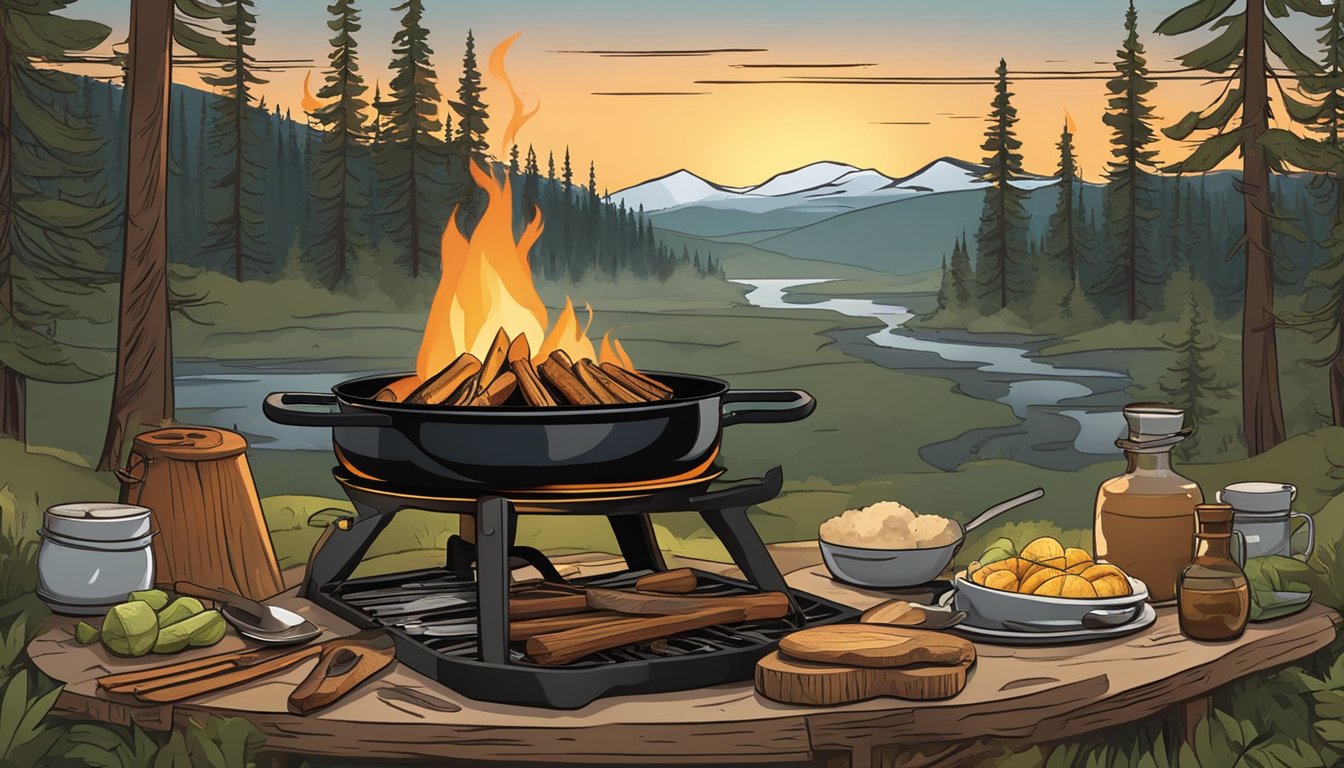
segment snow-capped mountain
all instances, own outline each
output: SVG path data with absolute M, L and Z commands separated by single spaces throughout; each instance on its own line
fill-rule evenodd
M 899 197 L 978 189 L 987 184 L 979 178 L 985 167 L 953 158 L 939 158 L 905 178 L 892 178 L 874 169 L 863 169 L 843 163 L 822 161 L 777 174 L 759 184 L 745 187 L 730 187 L 714 183 L 686 170 L 681 170 L 620 190 L 612 195 L 613 202 L 623 202 L 629 208 L 643 207 L 645 211 L 662 211 L 683 206 L 699 205 L 756 212 L 819 204 L 850 208 L 859 208 L 886 202 Z M 1052 178 L 1030 177 L 1014 183 L 1021 188 L 1032 189 L 1054 183 Z

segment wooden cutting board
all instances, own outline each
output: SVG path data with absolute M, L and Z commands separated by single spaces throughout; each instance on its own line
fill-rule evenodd
M 821 663 L 874 668 L 902 668 L 917 665 L 955 665 L 974 662 L 975 646 L 964 638 L 940 632 L 879 624 L 841 624 L 803 629 L 782 638 L 779 650 L 791 659 Z
M 755 682 L 757 691 L 763 696 L 780 703 L 821 706 L 845 704 L 885 696 L 914 700 L 946 699 L 955 696 L 965 687 L 972 661 L 946 666 L 923 665 L 900 668 L 872 668 L 826 664 L 788 659 L 773 651 L 757 663 Z

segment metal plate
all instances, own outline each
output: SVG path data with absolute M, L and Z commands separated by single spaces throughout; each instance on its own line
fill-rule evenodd
M 1128 635 L 1151 626 L 1156 621 L 1156 612 L 1152 605 L 1145 604 L 1133 621 L 1119 626 L 1100 629 L 1076 629 L 1056 631 L 1023 631 L 978 627 L 972 623 L 975 619 L 974 615 L 949 630 L 975 641 L 1006 645 L 1056 645 L 1085 643 Z

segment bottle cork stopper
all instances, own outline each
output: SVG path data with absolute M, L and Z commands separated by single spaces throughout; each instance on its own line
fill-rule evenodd
M 1209 523 L 1209 524 L 1230 523 L 1233 519 L 1234 512 L 1232 505 L 1217 503 L 1198 504 L 1195 509 L 1198 521 L 1202 524 Z
M 1184 410 L 1173 406 L 1157 403 L 1133 403 L 1124 407 L 1122 412 L 1127 424 L 1131 439 L 1137 441 L 1153 440 L 1175 435 L 1181 432 L 1184 427 Z

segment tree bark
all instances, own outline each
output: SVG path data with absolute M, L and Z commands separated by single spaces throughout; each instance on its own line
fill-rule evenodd
M 1328 370 L 1328 387 L 1331 405 L 1332 424 L 1336 426 L 1344 426 L 1344 350 L 1337 350 L 1330 362 Z
M 1258 141 L 1268 128 L 1269 103 L 1265 47 L 1265 0 L 1253 0 L 1247 4 L 1246 41 L 1242 80 L 1245 97 L 1242 116 L 1244 129 L 1242 189 L 1245 220 L 1245 282 L 1242 350 L 1243 428 L 1249 454 L 1253 456 L 1272 448 L 1286 438 L 1279 385 L 1273 286 L 1273 263 L 1270 248 L 1270 209 L 1269 168 L 1264 150 Z
M 174 416 L 171 340 L 167 277 L 167 252 L 168 101 L 171 82 L 171 54 L 174 0 L 132 0 L 128 65 L 129 129 L 125 237 L 121 284 L 116 376 L 108 429 L 98 468 L 105 471 L 115 467 L 131 430 L 142 424 L 164 425 Z
M 13 201 L 13 171 L 11 146 L 12 124 L 10 53 L 7 37 L 0 30 L 0 313 L 9 316 L 10 322 L 17 322 L 14 313 L 12 272 L 14 260 L 11 236 Z M 0 435 L 26 442 L 26 378 L 13 369 L 0 364 Z

